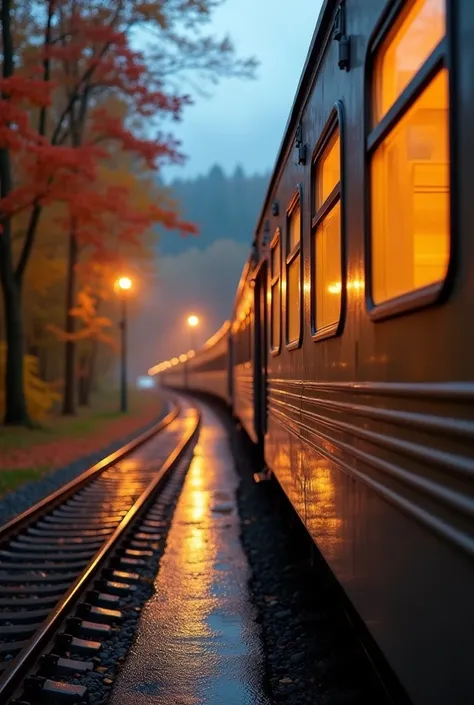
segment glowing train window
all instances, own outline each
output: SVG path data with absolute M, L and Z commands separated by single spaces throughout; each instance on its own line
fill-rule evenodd
M 271 247 L 271 253 L 270 262 L 271 266 L 270 279 L 270 335 L 271 351 L 275 353 L 279 352 L 281 344 L 281 247 L 280 232 L 277 228 Z
M 286 276 L 286 344 L 291 348 L 299 346 L 301 335 L 301 224 L 301 200 L 299 189 L 287 212 L 287 239 Z
M 415 292 L 428 297 L 436 294 L 447 274 L 450 252 L 449 104 L 448 73 L 446 67 L 446 13 L 445 0 L 415 0 L 406 3 L 404 9 L 390 25 L 390 30 L 376 50 L 373 66 L 372 101 L 372 131 L 368 138 L 370 155 L 371 195 L 371 296 L 375 305 Z M 413 307 L 412 295 L 406 302 L 407 307 Z
M 317 151 L 314 166 L 313 218 L 312 223 L 313 234 L 312 251 L 313 255 L 312 318 L 313 333 L 318 337 L 326 337 L 336 332 L 341 316 L 342 286 L 342 262 L 341 207 L 340 203 L 341 193 L 340 183 L 341 173 L 341 152 L 339 128 L 335 113 L 326 130 L 326 137 Z

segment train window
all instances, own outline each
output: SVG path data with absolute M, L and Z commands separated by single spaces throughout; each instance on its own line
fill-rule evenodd
M 315 196 L 316 206 L 318 210 L 322 207 L 324 203 L 334 189 L 339 185 L 340 179 L 340 142 L 339 131 L 335 130 L 330 139 L 322 155 L 317 163 L 316 172 L 316 192 Z
M 373 104 L 373 116 L 374 122 L 378 122 L 387 112 L 438 44 L 445 34 L 445 0 L 416 0 L 411 2 L 407 2 L 404 10 L 393 24 L 390 31 L 384 40 L 375 60 L 374 69 L 374 84 L 375 94 Z
M 287 216 L 287 247 L 286 270 L 286 338 L 288 346 L 291 348 L 298 346 L 300 342 L 301 330 L 301 259 L 300 255 L 301 249 L 301 205 L 300 190 L 290 205 Z
M 368 139 L 371 158 L 371 289 L 373 303 L 377 305 L 416 292 L 430 296 L 438 290 L 446 276 L 450 253 L 449 111 L 448 73 L 445 67 L 445 0 L 416 0 L 408 3 L 381 43 L 374 61 L 373 92 L 373 130 Z M 412 297 L 405 302 L 408 308 L 414 306 Z
M 330 123 L 326 138 L 316 156 L 314 176 L 314 203 L 315 213 L 312 221 L 313 231 L 313 239 L 312 250 L 314 259 L 313 268 L 313 332 L 318 337 L 326 337 L 336 332 L 341 316 L 342 286 L 342 247 L 340 190 L 341 160 L 340 135 L 336 120 L 333 118 Z
M 281 342 L 281 250 L 280 231 L 277 229 L 271 248 L 271 268 L 270 291 L 270 328 L 271 350 L 274 354 L 280 350 Z
M 288 251 L 291 253 L 300 240 L 301 220 L 299 203 L 291 214 L 289 221 L 288 232 Z

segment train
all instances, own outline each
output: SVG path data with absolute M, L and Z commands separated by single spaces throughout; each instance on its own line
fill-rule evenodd
M 470 0 L 324 0 L 262 208 L 229 319 L 202 349 L 154 367 L 164 386 L 208 392 L 224 400 L 262 452 L 266 466 L 276 478 L 413 705 L 470 705 L 474 700 L 474 329 L 469 320 L 474 311 L 474 200 L 469 176 L 474 160 L 474 3 Z M 288 32 L 299 14 L 289 6 Z

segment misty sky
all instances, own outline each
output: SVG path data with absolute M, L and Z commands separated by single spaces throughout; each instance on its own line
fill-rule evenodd
M 182 150 L 189 157 L 185 166 L 167 169 L 163 175 L 166 180 L 175 176 L 181 177 L 206 172 L 215 163 L 221 164 L 228 173 L 239 161 L 247 172 L 263 172 L 273 166 L 320 10 L 321 0 L 237 0 L 228 0 L 215 11 L 209 31 L 220 37 L 228 32 L 232 38 L 239 56 L 246 57 L 253 55 L 260 61 L 256 80 L 223 79 L 219 85 L 206 87 L 213 97 L 205 98 L 196 95 L 196 104 L 186 109 L 182 124 L 173 127 L 175 134 L 182 142 Z
M 320 0 L 228 0 L 215 13 L 210 32 L 218 36 L 230 33 L 240 56 L 255 55 L 260 62 L 257 79 L 251 82 L 225 78 L 218 86 L 207 86 L 212 93 L 210 98 L 196 97 L 196 103 L 185 111 L 182 123 L 172 125 L 176 137 L 182 141 L 182 150 L 189 158 L 185 166 L 165 169 L 161 175 L 165 179 L 193 177 L 208 170 L 216 162 L 229 174 L 239 162 L 247 173 L 270 171 L 274 164 L 321 7 Z M 188 314 L 197 313 L 201 320 L 193 346 L 201 344 L 217 330 L 225 319 L 230 317 L 235 292 L 242 269 L 249 253 L 253 232 L 248 232 L 247 243 L 223 239 L 215 242 L 205 250 L 198 250 L 190 237 L 189 249 L 179 255 L 158 257 L 158 280 L 155 287 L 142 295 L 130 323 L 130 372 L 132 378 L 144 373 L 153 364 L 188 350 L 191 345 L 186 320 Z

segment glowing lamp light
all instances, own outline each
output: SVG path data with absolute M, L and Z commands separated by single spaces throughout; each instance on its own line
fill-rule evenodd
M 199 323 L 199 318 L 195 315 L 190 315 L 187 320 L 189 326 L 194 327 L 196 327 Z
M 120 277 L 117 281 L 117 285 L 120 290 L 130 290 L 132 286 L 132 282 L 130 278 L 128 277 Z

